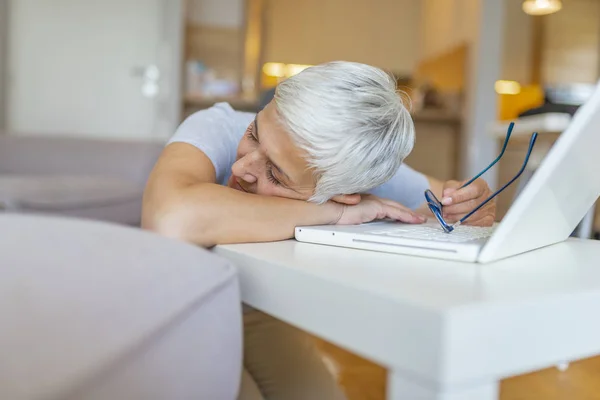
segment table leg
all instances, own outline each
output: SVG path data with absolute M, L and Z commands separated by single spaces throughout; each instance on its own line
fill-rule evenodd
M 499 399 L 498 382 L 480 382 L 458 388 L 443 388 L 425 384 L 414 380 L 403 374 L 390 371 L 388 375 L 387 392 L 386 400 L 495 400 Z

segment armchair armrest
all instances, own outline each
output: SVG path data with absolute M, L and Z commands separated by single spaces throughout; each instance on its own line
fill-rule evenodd
M 0 135 L 0 173 L 9 174 L 42 175 L 96 175 L 121 177 L 143 186 L 152 168 L 164 146 L 164 141 L 149 141 L 64 137 L 22 136 Z

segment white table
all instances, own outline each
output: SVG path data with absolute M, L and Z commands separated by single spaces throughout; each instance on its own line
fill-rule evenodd
M 600 353 L 600 241 L 571 239 L 566 242 L 498 262 L 484 265 L 445 261 L 301 243 L 293 240 L 271 243 L 218 246 L 214 251 L 234 262 L 239 270 L 243 301 L 250 305 L 384 366 L 389 369 L 388 399 L 467 400 L 490 400 L 498 398 L 498 383 L 501 379 Z

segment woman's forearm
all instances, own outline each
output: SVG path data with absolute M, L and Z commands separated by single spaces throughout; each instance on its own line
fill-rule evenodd
M 143 216 L 143 228 L 156 231 L 161 234 L 208 247 L 218 244 L 272 241 L 293 238 L 295 227 L 301 225 L 317 225 L 333 223 L 338 219 L 343 210 L 343 206 L 331 202 L 319 205 L 304 201 L 250 194 L 212 183 L 199 183 L 167 191 L 170 196 L 161 198 L 160 201 L 145 200 Z

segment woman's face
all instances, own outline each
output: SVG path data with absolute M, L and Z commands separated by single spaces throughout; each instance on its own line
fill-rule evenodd
M 232 167 L 232 174 L 227 186 L 250 193 L 304 200 L 308 200 L 313 194 L 316 181 L 303 156 L 303 152 L 294 144 L 288 133 L 277 119 L 277 111 L 272 101 L 257 116 L 254 122 L 250 124 L 238 145 L 236 161 Z

